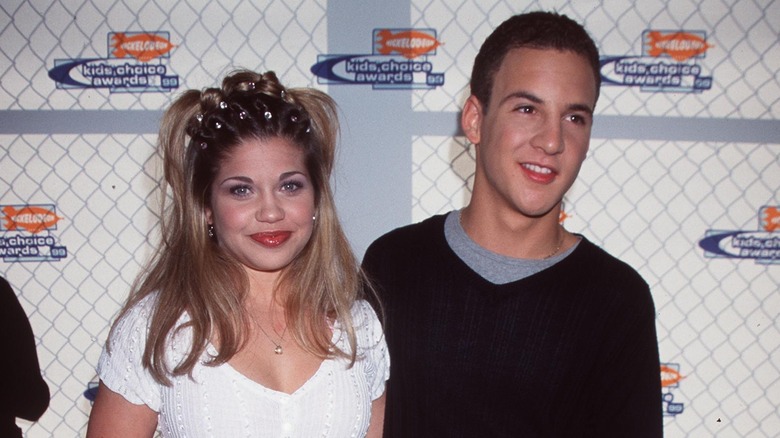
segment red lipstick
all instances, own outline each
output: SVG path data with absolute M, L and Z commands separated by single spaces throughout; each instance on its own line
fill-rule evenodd
M 277 247 L 281 245 L 289 239 L 291 235 L 291 231 L 273 231 L 269 232 L 258 233 L 251 235 L 252 239 L 264 246 L 271 248 Z

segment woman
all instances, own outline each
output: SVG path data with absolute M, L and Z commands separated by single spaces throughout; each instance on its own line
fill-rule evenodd
M 222 89 L 190 90 L 181 95 L 164 114 L 159 138 L 170 205 L 163 205 L 162 243 L 113 326 L 98 366 L 100 385 L 89 421 L 88 436 L 152 436 L 157 428 L 163 436 L 335 436 L 381 435 L 385 383 L 390 365 L 378 318 L 360 295 L 366 284 L 339 224 L 329 184 L 338 129 L 335 103 L 325 93 L 312 89 L 284 89 L 272 71 L 261 75 L 241 70 L 223 79 Z

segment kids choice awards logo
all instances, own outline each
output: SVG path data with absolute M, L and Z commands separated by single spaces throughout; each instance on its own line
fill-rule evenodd
M 109 33 L 107 42 L 108 58 L 59 59 L 54 61 L 54 67 L 47 73 L 59 89 L 75 89 L 84 88 L 107 89 L 111 92 L 167 92 L 179 87 L 179 76 L 170 74 L 166 63 L 174 46 L 170 41 L 168 32 L 129 32 L 125 33 Z
M 684 404 L 679 402 L 674 402 L 675 392 L 679 387 L 680 381 L 685 377 L 680 374 L 680 368 L 679 364 L 671 363 L 662 363 L 660 369 L 661 375 L 662 397 L 662 407 L 664 416 L 675 416 L 683 412 L 684 408 Z
M 780 223 L 780 206 L 765 206 L 759 209 L 758 220 L 758 227 L 757 231 L 745 230 L 709 230 L 705 233 L 705 237 L 698 243 L 703 250 L 706 257 L 719 258 L 752 259 L 761 264 L 780 264 Z
M 648 30 L 642 34 L 642 56 L 609 56 L 601 58 L 601 72 L 603 84 L 636 87 L 644 91 L 681 92 L 701 92 L 712 87 L 712 76 L 706 72 L 699 62 L 713 46 L 707 42 L 706 35 L 704 31 L 676 31 Z
M 57 223 L 62 219 L 57 213 L 54 205 L 42 204 L 44 205 L 12 205 L 0 206 L 0 231 L 5 233 L 0 236 L 0 257 L 6 262 L 45 261 L 57 261 L 67 256 L 67 248 L 58 244 L 55 238 L 46 232 L 57 229 Z
M 373 50 L 371 54 L 335 55 L 319 55 L 317 63 L 311 67 L 311 72 L 318 77 L 318 82 L 324 84 L 370 85 L 375 89 L 431 89 L 444 84 L 444 73 L 433 71 L 433 66 L 428 57 L 436 54 L 436 50 L 442 43 L 437 40 L 436 32 L 432 29 L 374 29 L 373 34 Z

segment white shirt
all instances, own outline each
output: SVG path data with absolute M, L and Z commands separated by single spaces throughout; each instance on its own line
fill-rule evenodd
M 173 377 L 171 386 L 159 385 L 141 365 L 153 296 L 138 304 L 119 322 L 111 339 L 111 355 L 104 349 L 98 364 L 98 375 L 106 386 L 133 404 L 144 404 L 158 413 L 158 429 L 164 437 L 361 437 L 366 434 L 370 418 L 371 402 L 383 394 L 385 382 L 389 376 L 389 357 L 381 326 L 372 308 L 364 301 L 356 302 L 352 309 L 357 339 L 358 359 L 351 369 L 345 359 L 324 360 L 314 375 L 292 394 L 272 390 L 246 377 L 227 364 L 214 367 L 197 364 L 190 379 L 189 375 Z M 179 361 L 190 348 L 189 331 L 183 336 L 176 336 L 169 347 L 170 359 Z M 345 351 L 350 351 L 347 340 L 336 322 L 333 332 L 334 342 Z M 216 350 L 210 345 L 207 352 L 215 354 Z

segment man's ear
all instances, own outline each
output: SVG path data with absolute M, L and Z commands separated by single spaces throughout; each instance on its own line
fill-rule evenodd
M 466 137 L 472 144 L 477 145 L 480 143 L 480 130 L 483 114 L 482 106 L 478 99 L 474 95 L 470 95 L 464 105 L 461 115 L 461 127 Z

